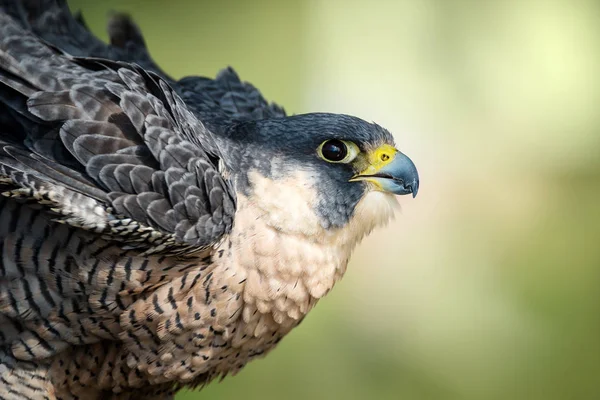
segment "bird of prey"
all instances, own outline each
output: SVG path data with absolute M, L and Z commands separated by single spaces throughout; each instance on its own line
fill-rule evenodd
M 72 15 L 63 0 L 0 0 L 0 299 L 0 399 L 170 399 L 179 388 L 201 386 L 215 378 L 234 374 L 252 359 L 265 355 L 328 293 L 344 273 L 353 248 L 366 234 L 392 217 L 399 194 L 417 194 L 419 179 L 414 163 L 396 148 L 392 135 L 382 127 L 348 115 L 317 113 L 288 116 L 280 106 L 267 102 L 256 88 L 240 79 L 230 67 L 212 79 L 196 76 L 175 80 L 162 71 L 149 56 L 139 29 L 127 16 L 115 15 L 109 25 L 110 45 L 92 36 L 81 17 Z

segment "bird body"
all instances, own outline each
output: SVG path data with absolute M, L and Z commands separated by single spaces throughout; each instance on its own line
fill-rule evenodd
M 418 176 L 412 161 L 395 149 L 392 136 L 384 129 L 351 116 L 330 114 L 286 115 L 281 107 L 268 103 L 252 85 L 240 81 L 232 68 L 225 69 L 215 79 L 190 77 L 177 81 L 167 76 L 149 57 L 138 28 L 126 17 L 117 15 L 108 26 L 112 45 L 105 45 L 88 32 L 81 18 L 73 18 L 63 1 L 53 0 L 0 1 L 0 192 L 0 399 L 169 399 L 181 386 L 195 387 L 239 371 L 249 361 L 270 351 L 315 305 L 344 274 L 352 250 L 365 235 L 391 219 L 397 204 L 395 194 L 417 194 Z

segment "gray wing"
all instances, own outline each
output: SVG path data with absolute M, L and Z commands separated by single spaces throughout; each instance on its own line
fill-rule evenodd
M 240 121 L 282 117 L 286 116 L 284 109 L 275 103 L 268 103 L 259 90 L 249 83 L 243 82 L 231 67 L 223 69 L 215 79 L 195 76 L 186 77 L 178 81 L 171 78 L 157 66 L 150 56 L 139 28 L 127 15 L 115 13 L 109 20 L 108 29 L 110 44 L 106 44 L 97 38 L 87 29 L 81 15 L 73 16 L 64 0 L 0 0 L 0 5 L 24 27 L 58 48 L 73 56 L 106 58 L 105 59 L 135 63 L 147 70 L 157 73 L 178 93 L 191 110 L 206 124 L 212 128 L 217 129 L 234 121 Z
M 73 58 L 47 46 L 35 36 L 21 27 L 8 15 L 0 13 L 0 112 L 8 122 L 0 127 L 0 180 L 6 195 L 40 202 L 53 210 L 61 221 L 119 239 L 131 246 L 149 247 L 157 252 L 173 246 L 203 248 L 212 244 L 231 228 L 235 207 L 235 194 L 218 170 L 219 153 L 214 143 L 212 134 L 162 78 L 135 65 L 99 59 Z
M 89 30 L 81 14 L 72 15 L 65 0 L 0 0 L 0 7 L 25 29 L 31 31 L 48 43 L 73 56 L 102 58 L 135 63 L 147 70 L 155 72 L 168 81 L 173 81 L 156 64 L 150 56 L 141 32 L 137 26 L 127 15 L 115 13 L 111 16 L 108 26 L 110 44 L 106 44 L 93 35 Z
M 183 99 L 197 115 L 209 124 L 217 129 L 224 124 L 233 121 L 242 121 L 284 117 L 286 116 L 284 109 L 275 103 L 268 103 L 258 90 L 250 83 L 242 82 L 233 68 L 229 67 L 222 70 L 214 80 L 200 77 L 186 77 L 177 82 L 178 91 Z

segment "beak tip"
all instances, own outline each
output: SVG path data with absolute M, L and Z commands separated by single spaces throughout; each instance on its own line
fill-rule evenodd
M 417 195 L 419 187 L 419 183 L 416 179 L 412 184 L 411 186 L 412 192 L 412 196 L 414 199 Z

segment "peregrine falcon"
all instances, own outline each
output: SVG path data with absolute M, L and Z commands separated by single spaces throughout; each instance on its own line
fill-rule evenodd
M 214 379 L 234 374 L 250 361 L 269 352 L 343 276 L 352 250 L 364 236 L 393 217 L 398 195 L 418 193 L 419 179 L 413 162 L 396 148 L 392 135 L 382 127 L 348 115 L 317 113 L 288 116 L 280 106 L 266 101 L 255 87 L 241 80 L 231 67 L 223 70 L 213 79 L 196 76 L 175 80 L 159 68 L 149 56 L 139 29 L 127 16 L 115 15 L 109 25 L 110 45 L 92 36 L 81 17 L 72 15 L 63 0 L 0 0 L 0 331 L 0 399 L 167 399 L 180 388 L 201 386 Z

